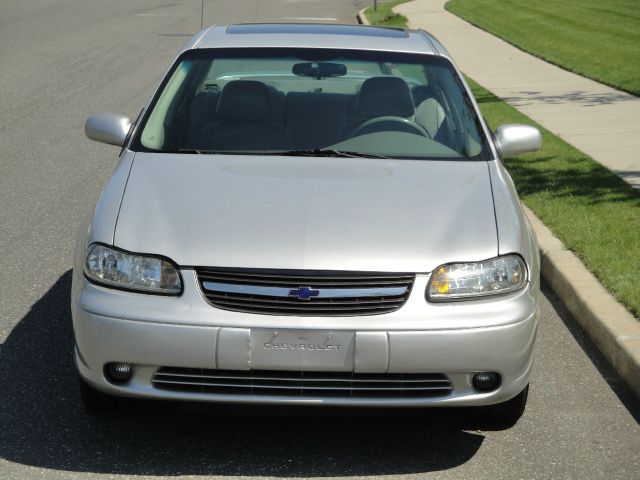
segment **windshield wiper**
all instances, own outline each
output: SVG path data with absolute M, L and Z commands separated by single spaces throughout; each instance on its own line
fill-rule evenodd
M 198 154 L 202 155 L 213 154 L 237 154 L 237 152 L 215 150 L 205 149 L 183 148 L 178 149 L 170 148 L 169 149 L 157 150 L 150 150 L 154 153 L 183 154 Z
M 182 153 L 201 154 L 207 154 L 220 153 L 214 150 L 198 149 L 194 149 L 184 148 L 182 149 L 177 149 L 173 151 L 167 152 L 168 151 L 163 151 L 163 153 Z
M 157 153 L 167 153 L 196 154 L 205 155 L 209 154 L 232 155 L 258 155 L 281 156 L 319 157 L 357 158 L 387 159 L 391 158 L 386 156 L 352 151 L 346 151 L 331 149 L 312 149 L 302 150 L 280 151 L 268 151 L 264 152 L 256 151 L 234 151 L 199 149 L 181 148 L 179 149 L 170 149 L 154 151 Z
M 295 156 L 310 157 L 328 157 L 351 158 L 362 158 L 385 159 L 390 159 L 386 156 L 352 151 L 345 151 L 333 149 L 310 149 L 306 150 L 295 150 L 283 152 L 270 152 L 269 155 Z

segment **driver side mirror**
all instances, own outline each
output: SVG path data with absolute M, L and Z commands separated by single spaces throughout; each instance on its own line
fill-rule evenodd
M 130 128 L 131 128 L 131 122 L 129 118 L 123 115 L 108 113 L 99 113 L 88 117 L 85 123 L 85 133 L 88 138 L 92 140 L 121 147 L 123 146 Z
M 499 150 L 503 158 L 539 150 L 542 145 L 542 137 L 540 131 L 536 128 L 531 126 L 519 124 L 507 124 L 498 127 L 495 132 L 495 139 Z

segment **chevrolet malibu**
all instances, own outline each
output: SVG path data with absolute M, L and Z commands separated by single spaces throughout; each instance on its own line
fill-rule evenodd
M 180 53 L 135 123 L 117 114 L 97 114 L 86 120 L 87 137 L 121 147 L 119 162 L 77 238 L 72 293 L 72 311 L 82 400 L 89 411 L 106 411 L 122 403 L 122 397 L 222 403 L 370 407 L 479 407 L 492 419 L 516 422 L 526 403 L 538 317 L 539 263 L 537 244 L 501 158 L 538 149 L 542 138 L 534 127 L 507 124 L 490 132 L 464 79 L 442 44 L 423 31 L 340 25 L 244 24 L 210 27 L 197 34 Z

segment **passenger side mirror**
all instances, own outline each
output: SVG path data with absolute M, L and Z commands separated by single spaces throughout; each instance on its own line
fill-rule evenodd
M 498 127 L 495 132 L 495 137 L 497 145 L 503 158 L 520 154 L 537 151 L 542 147 L 542 137 L 540 131 L 536 128 L 531 126 L 519 124 L 507 124 Z
M 109 113 L 99 113 L 88 117 L 85 123 L 85 133 L 88 138 L 92 140 L 122 147 L 125 141 L 131 125 L 131 120 L 127 117 L 122 115 Z

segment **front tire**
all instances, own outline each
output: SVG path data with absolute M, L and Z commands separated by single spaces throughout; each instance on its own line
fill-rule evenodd
M 520 393 L 513 398 L 505 402 L 493 405 L 482 407 L 484 418 L 501 425 L 512 426 L 516 424 L 523 414 L 525 409 L 528 397 L 529 385 L 527 385 Z

